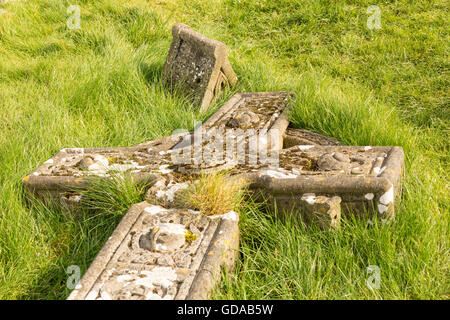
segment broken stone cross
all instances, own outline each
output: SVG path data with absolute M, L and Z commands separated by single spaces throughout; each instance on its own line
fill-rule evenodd
M 231 179 L 243 180 L 256 198 L 268 199 L 273 211 L 283 215 L 297 215 L 307 224 L 316 224 L 322 228 L 337 227 L 342 216 L 352 215 L 385 220 L 394 218 L 394 206 L 401 192 L 401 176 L 403 169 L 403 149 L 398 147 L 343 146 L 335 140 L 306 130 L 289 128 L 287 110 L 294 100 L 293 94 L 288 92 L 237 93 L 200 127 L 193 132 L 161 138 L 132 147 L 102 148 L 65 148 L 22 180 L 27 193 L 44 201 L 54 201 L 72 210 L 83 203 L 83 189 L 89 186 L 90 176 L 108 180 L 114 174 L 128 174 L 136 181 L 151 184 L 147 201 L 133 205 L 123 218 L 68 299 L 206 299 L 219 280 L 222 266 L 229 271 L 233 268 L 239 245 L 238 213 L 232 211 L 217 215 L 176 206 L 177 195 L 192 184 L 201 173 L 228 170 Z M 233 85 L 237 79 L 227 59 L 225 46 L 219 42 L 208 39 L 181 23 L 173 27 L 173 41 L 164 69 L 164 79 L 171 88 L 181 87 L 205 110 L 224 84 Z
M 123 218 L 119 225 L 98 255 L 69 299 L 205 299 L 220 277 L 220 268 L 232 269 L 238 248 L 239 239 L 238 214 L 232 211 L 214 217 L 198 211 L 177 208 L 172 205 L 178 192 L 192 183 L 190 179 L 200 173 L 227 170 L 231 175 L 245 180 L 249 189 L 268 199 L 270 204 L 281 214 L 301 214 L 305 223 L 315 223 L 324 228 L 338 225 L 341 215 L 356 215 L 360 217 L 390 219 L 394 218 L 394 205 L 401 189 L 401 174 L 403 166 L 403 150 L 399 147 L 340 146 L 333 140 L 304 130 L 288 129 L 287 108 L 293 99 L 292 94 L 285 92 L 237 93 L 200 128 L 202 132 L 162 138 L 129 148 L 79 148 L 63 149 L 24 179 L 25 190 L 44 200 L 51 198 L 68 207 L 76 206 L 83 195 L 72 191 L 74 186 L 80 188 L 87 183 L 87 177 L 95 175 L 106 179 L 114 172 L 129 173 L 138 181 L 154 181 L 151 192 L 159 200 L 158 204 L 145 202 L 134 205 Z M 215 153 L 220 145 L 224 146 L 223 152 Z M 287 140 L 290 147 L 282 148 Z M 224 139 L 217 139 L 220 131 Z M 301 145 L 295 145 L 295 141 L 301 141 Z M 196 140 L 197 134 L 204 138 Z

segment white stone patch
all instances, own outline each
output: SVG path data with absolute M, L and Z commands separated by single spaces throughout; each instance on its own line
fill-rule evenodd
M 391 188 L 380 197 L 378 207 L 378 212 L 381 214 L 387 211 L 388 209 L 388 205 L 394 202 L 394 189 L 392 185 Z
M 167 201 L 171 202 L 175 201 L 174 200 L 176 192 L 187 188 L 188 187 L 188 183 L 184 182 L 182 183 L 178 183 L 171 186 L 165 191 L 159 190 L 156 194 L 157 197 L 160 198 L 164 196 L 166 196 Z
M 129 170 L 142 169 L 146 167 L 144 166 L 139 166 L 138 162 L 132 161 L 130 163 L 120 164 L 116 163 L 112 164 L 108 167 L 108 170 L 112 170 L 121 172 L 125 172 Z
M 38 172 L 33 172 L 34 177 L 35 176 L 39 176 L 41 174 Z
M 106 168 L 97 163 L 95 163 L 88 166 L 88 170 L 94 173 L 104 173 L 106 172 Z
M 368 151 L 372 149 L 372 147 L 370 146 L 365 146 L 364 149 L 366 151 Z
M 142 285 L 148 288 L 152 289 L 155 285 L 159 285 L 164 288 L 170 287 L 177 278 L 177 275 L 175 269 L 168 267 L 156 267 L 150 271 L 143 271 L 139 274 L 146 277 L 139 278 L 135 281 L 136 285 Z
M 164 188 L 166 185 L 164 181 L 162 180 L 158 180 L 152 187 L 160 188 Z
M 304 194 L 301 199 L 311 205 L 314 204 L 315 204 L 316 195 L 313 193 L 306 193 L 308 194 Z
M 44 164 L 53 164 L 54 162 L 54 160 L 52 159 L 50 159 L 46 161 L 45 160 Z
M 164 197 L 166 193 L 164 190 L 158 190 L 155 194 L 155 196 L 159 199 Z
M 121 275 L 117 277 L 117 281 L 119 282 L 123 282 L 132 280 L 134 278 L 130 275 L 126 274 L 125 275 Z
M 299 145 L 298 148 L 303 151 L 308 150 L 314 147 L 314 145 Z
M 185 234 L 187 231 L 184 226 L 185 225 L 173 223 L 163 223 L 156 226 L 159 228 L 160 232 L 163 232 L 171 234 L 185 235 Z
M 378 175 L 379 174 L 380 174 L 385 171 L 386 167 L 387 166 L 383 166 L 379 171 Z
M 290 172 L 286 170 L 279 169 L 277 170 L 273 170 L 270 169 L 263 171 L 261 175 L 267 175 L 273 178 L 289 179 L 296 178 L 297 178 L 297 175 Z
M 380 172 L 380 167 L 374 167 L 373 170 L 373 171 L 377 176 Z
M 390 204 L 388 203 L 393 203 L 394 199 L 394 189 L 392 185 L 391 188 L 380 197 L 379 202 L 380 203 L 386 205 Z
M 158 243 L 158 244 L 155 245 L 155 249 L 159 251 L 167 251 L 167 246 Z
M 164 164 L 166 165 L 161 165 L 159 168 L 159 172 L 162 174 L 167 174 L 172 172 L 173 170 L 167 168 L 171 165 L 167 164 Z
M 154 293 L 150 291 L 150 293 L 149 291 L 146 295 L 146 299 L 149 300 L 161 300 L 161 297 L 157 294 Z
M 388 207 L 382 204 L 378 204 L 378 212 L 381 214 L 387 211 L 388 209 Z
M 104 300 L 112 300 L 112 298 L 110 294 L 107 291 L 103 290 L 101 292 L 101 299 Z
M 166 193 L 167 199 L 167 200 L 172 201 L 173 201 L 175 197 L 175 193 L 178 191 L 185 189 L 189 186 L 186 182 L 182 182 L 184 183 L 178 183 L 169 188 Z
M 370 200 L 372 200 L 374 198 L 374 194 L 372 193 L 369 193 L 365 194 L 365 199 Z
M 167 211 L 168 210 L 160 206 L 153 205 L 145 208 L 144 211 L 153 215 L 163 212 Z
M 85 299 L 88 300 L 94 300 L 96 299 L 98 295 L 98 291 L 94 290 L 92 291 L 90 291 L 88 295 L 87 295 Z
M 227 213 L 222 215 L 222 219 L 227 220 L 236 221 L 238 217 L 236 212 L 234 211 L 230 211 Z
M 108 160 L 105 156 L 101 155 L 97 155 L 99 154 L 93 156 L 93 160 L 104 167 L 107 167 L 109 165 L 109 161 Z

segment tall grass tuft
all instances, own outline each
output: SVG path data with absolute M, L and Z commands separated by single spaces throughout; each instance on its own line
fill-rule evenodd
M 87 189 L 81 192 L 80 206 L 89 211 L 97 211 L 117 215 L 122 215 L 134 204 L 143 201 L 145 197 L 145 191 L 149 183 L 137 183 L 131 175 L 119 173 L 111 173 L 107 179 L 93 176 L 87 179 L 88 185 L 89 185 Z M 78 190 L 74 189 L 75 193 Z
M 242 202 L 244 194 L 244 181 L 230 177 L 224 172 L 219 172 L 215 173 L 209 174 L 202 173 L 199 179 L 182 192 L 180 196 L 181 202 L 191 209 L 200 210 L 203 214 L 210 215 L 223 214 L 232 210 L 236 210 L 239 204 Z

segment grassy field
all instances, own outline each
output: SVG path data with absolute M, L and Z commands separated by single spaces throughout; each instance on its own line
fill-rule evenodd
M 76 264 L 84 272 L 130 205 L 143 199 L 143 189 L 134 185 L 104 186 L 91 191 L 98 211 L 75 218 L 55 208 L 26 203 L 21 183 L 23 177 L 64 147 L 129 146 L 169 134 L 179 128 L 192 129 L 196 120 L 204 120 L 236 91 L 292 90 L 298 96 L 290 119 L 296 127 L 310 129 L 352 145 L 400 145 L 406 154 L 406 173 L 401 204 L 394 223 L 369 225 L 360 221 L 346 221 L 338 232 L 323 232 L 287 221 L 280 221 L 252 203 L 241 205 L 241 258 L 234 273 L 226 276 L 213 298 L 223 299 L 450 299 L 448 170 L 449 158 L 449 6 L 447 1 L 348 1 L 240 0 L 206 1 L 196 0 L 164 1 L 95 1 L 19 0 L 0 4 L 0 299 L 64 299 L 68 296 L 66 268 Z M 170 94 L 160 86 L 161 71 L 171 40 L 170 28 L 175 22 L 184 22 L 205 35 L 228 44 L 230 60 L 239 78 L 239 85 L 231 92 L 226 92 L 207 114 L 202 114 L 181 98 Z M 374 3 L 381 8 L 381 29 L 369 30 L 367 8 Z M 69 29 L 67 9 L 72 3 L 81 7 L 81 29 Z M 377 265 L 381 273 L 380 289 L 370 289 L 366 284 L 368 265 Z

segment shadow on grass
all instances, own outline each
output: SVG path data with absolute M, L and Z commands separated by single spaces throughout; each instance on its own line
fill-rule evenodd
M 163 84 L 162 79 L 163 68 L 164 64 L 159 62 L 150 63 L 140 62 L 138 66 L 140 72 L 141 72 L 145 79 L 148 85 L 158 83 L 161 85 Z

